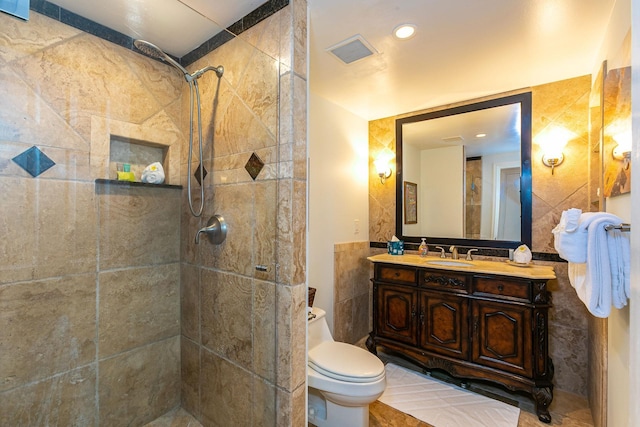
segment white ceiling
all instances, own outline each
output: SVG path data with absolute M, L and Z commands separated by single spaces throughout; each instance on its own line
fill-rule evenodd
M 367 119 L 374 119 L 477 97 L 588 74 L 596 67 L 595 61 L 615 0 L 349 0 L 310 0 L 310 85 L 312 91 Z M 362 36 L 380 53 L 349 65 L 340 62 L 324 50 L 356 34 Z M 392 30 L 400 23 L 412 23 L 418 26 L 418 33 L 410 40 L 398 41 L 392 35 Z
M 308 0 L 310 21 L 310 87 L 313 92 L 368 120 L 592 73 L 596 66 L 595 59 L 615 0 Z M 174 56 L 180 57 L 259 6 L 266 0 L 50 0 L 55 4 L 132 37 L 150 41 Z M 379 53 L 348 65 L 344 64 L 324 50 L 359 33 Z M 397 41 L 390 33 L 399 23 L 412 23 L 418 26 L 418 33 L 408 41 Z
M 102 0 L 94 1 L 78 0 L 49 0 L 50 2 L 100 24 L 136 39 L 140 38 L 159 46 L 166 52 L 176 57 L 180 57 L 196 48 L 213 36 L 237 21 L 266 2 L 267 0 Z

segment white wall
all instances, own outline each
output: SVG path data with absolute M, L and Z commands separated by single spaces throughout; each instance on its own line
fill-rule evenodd
M 630 405 L 630 402 L 638 402 L 638 393 L 633 400 L 631 393 L 633 383 L 630 379 L 638 377 L 638 367 L 631 364 L 630 343 L 639 341 L 637 327 L 630 325 L 631 312 L 640 301 L 637 291 L 639 274 L 638 269 L 640 256 L 632 234 L 631 267 L 633 294 L 628 306 L 621 310 L 612 309 L 608 322 L 608 367 L 607 426 L 627 427 L 640 425 L 640 418 L 631 414 L 638 411 L 636 403 Z M 618 0 L 615 5 L 601 49 L 594 65 L 594 70 L 598 70 L 603 60 L 607 60 L 607 69 L 613 69 L 629 66 L 629 59 L 622 48 L 624 39 L 631 27 L 631 18 L 630 14 L 631 0 Z M 639 200 L 640 182 L 632 171 L 632 194 L 606 199 L 606 211 L 617 215 L 627 222 L 631 222 L 632 198 L 636 199 L 636 206 Z M 633 157 L 637 159 L 638 149 L 638 131 L 636 127 L 633 131 Z M 634 117 L 640 110 L 636 98 L 632 101 Z M 632 91 L 638 91 L 637 78 L 633 77 Z M 633 67 L 632 72 L 638 73 L 637 68 Z M 637 7 L 639 0 L 632 0 Z M 633 332 L 636 328 L 635 337 Z M 639 26 L 636 31 L 640 31 Z
M 628 376 L 630 384 L 629 393 L 629 401 L 634 402 L 629 409 L 629 426 L 640 426 L 640 405 L 636 404 L 640 401 L 640 234 L 636 229 L 631 234 L 631 291 L 629 345 L 630 360 Z M 632 163 L 637 166 L 632 169 L 632 177 L 631 212 L 636 219 L 640 210 L 640 178 L 638 165 L 640 165 L 640 0 L 631 0 L 632 44 L 632 126 Z
M 421 151 L 421 180 L 418 184 L 418 221 L 422 223 L 422 235 L 438 237 L 464 237 L 464 175 L 465 159 L 462 145 L 435 149 Z
M 309 154 L 308 237 L 307 267 L 308 286 L 318 289 L 313 304 L 326 310 L 329 326 L 333 331 L 334 277 L 334 243 L 369 241 L 368 204 L 368 121 L 311 92 L 309 96 Z M 360 231 L 356 233 L 356 220 Z

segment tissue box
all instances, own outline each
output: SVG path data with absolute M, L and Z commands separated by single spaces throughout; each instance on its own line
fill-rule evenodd
M 388 254 L 393 255 L 403 255 L 404 253 L 404 242 L 402 241 L 388 241 L 387 244 Z

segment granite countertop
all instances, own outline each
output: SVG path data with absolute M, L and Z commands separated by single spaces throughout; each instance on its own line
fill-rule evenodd
M 491 274 L 500 275 L 530 279 L 555 279 L 556 276 L 552 266 L 536 265 L 535 261 L 525 266 L 517 265 L 507 260 L 505 262 L 478 260 L 466 261 L 465 259 L 453 260 L 449 258 L 444 259 L 436 256 L 421 257 L 413 254 L 398 255 L 380 254 L 366 258 L 372 262 L 386 263 L 428 268 L 462 272 Z M 446 265 L 439 265 L 438 263 L 448 264 Z

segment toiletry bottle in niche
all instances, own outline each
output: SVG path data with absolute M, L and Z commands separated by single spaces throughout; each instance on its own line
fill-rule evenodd
M 130 164 L 126 163 L 124 164 L 123 165 L 123 171 L 119 171 L 117 172 L 118 178 L 118 180 L 125 181 L 129 181 L 133 182 L 135 181 L 135 177 L 134 173 L 130 171 Z
M 425 238 L 421 238 L 421 242 L 418 249 L 420 257 L 426 257 L 428 254 L 428 246 Z

